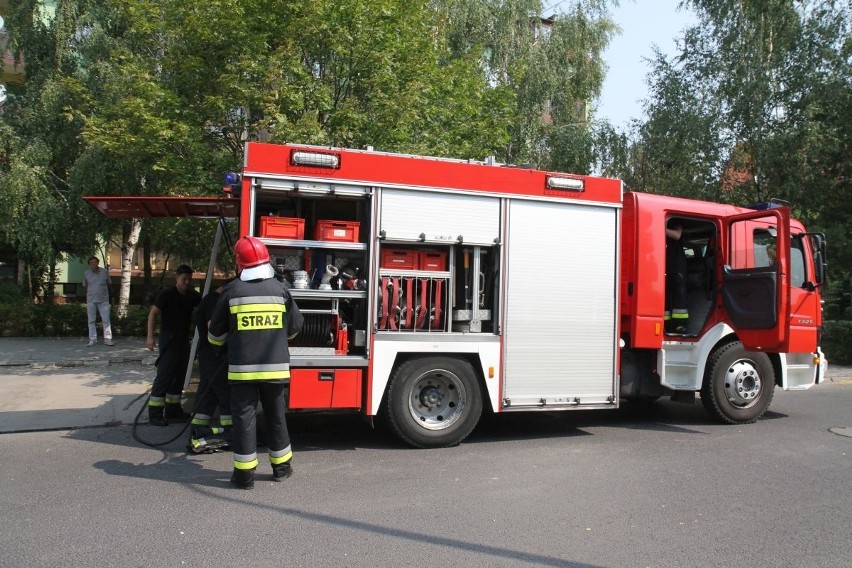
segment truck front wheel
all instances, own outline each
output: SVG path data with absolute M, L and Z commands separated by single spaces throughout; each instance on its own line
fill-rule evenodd
M 745 424 L 754 422 L 768 409 L 774 394 L 775 381 L 774 370 L 769 357 L 764 353 L 746 351 L 741 342 L 737 341 L 726 345 L 715 351 L 709 359 L 701 393 L 702 402 L 706 410 L 721 421 L 730 424 Z
M 459 443 L 469 435 L 479 420 L 482 410 L 482 396 L 474 370 L 466 360 L 456 357 L 426 357 L 408 360 L 397 368 L 392 376 L 386 402 L 387 417 L 394 432 L 400 439 L 415 447 L 426 448 L 451 446 Z

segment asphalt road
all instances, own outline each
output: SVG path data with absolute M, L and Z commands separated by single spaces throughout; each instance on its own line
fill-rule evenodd
M 852 426 L 852 384 L 825 384 L 805 392 L 778 392 L 768 415 L 753 426 L 726 426 L 713 423 L 700 407 L 661 402 L 653 410 L 623 408 L 616 411 L 491 416 L 458 448 L 413 451 L 356 416 L 291 416 L 296 475 L 282 484 L 268 482 L 269 466 L 262 454 L 259 481 L 252 492 L 230 488 L 231 454 L 188 456 L 183 451 L 184 438 L 157 451 L 134 442 L 128 426 L 0 434 L 0 567 L 73 567 L 358 566 L 491 567 L 495 566 L 640 567 L 847 567 L 852 565 L 852 437 L 843 436 Z M 139 433 L 149 438 L 177 432 L 176 426 L 161 430 L 142 425 Z M 101 372 L 122 373 L 121 365 Z

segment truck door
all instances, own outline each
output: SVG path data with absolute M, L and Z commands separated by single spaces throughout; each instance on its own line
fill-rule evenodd
M 722 253 L 723 262 L 721 291 L 724 309 L 724 319 L 736 332 L 746 349 L 757 351 L 784 352 L 789 351 L 790 293 L 790 230 L 789 211 L 786 207 L 738 214 L 723 219 L 723 234 L 727 236 Z M 767 254 L 764 246 L 755 235 L 761 233 L 774 234 L 775 250 Z

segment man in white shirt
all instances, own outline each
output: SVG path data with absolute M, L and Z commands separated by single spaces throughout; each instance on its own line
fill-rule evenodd
M 108 271 L 99 267 L 99 260 L 93 256 L 88 259 L 89 269 L 85 271 L 83 284 L 86 289 L 88 324 L 89 337 L 88 348 L 96 345 L 97 339 L 96 317 L 99 312 L 103 325 L 104 345 L 113 346 L 110 318 L 109 287 L 110 281 Z

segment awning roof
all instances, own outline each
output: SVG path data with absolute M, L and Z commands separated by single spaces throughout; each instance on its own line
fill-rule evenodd
M 106 217 L 119 219 L 165 217 L 235 217 L 239 215 L 240 199 L 217 197 L 144 197 L 140 196 L 126 197 L 101 197 L 90 196 L 82 198 Z

